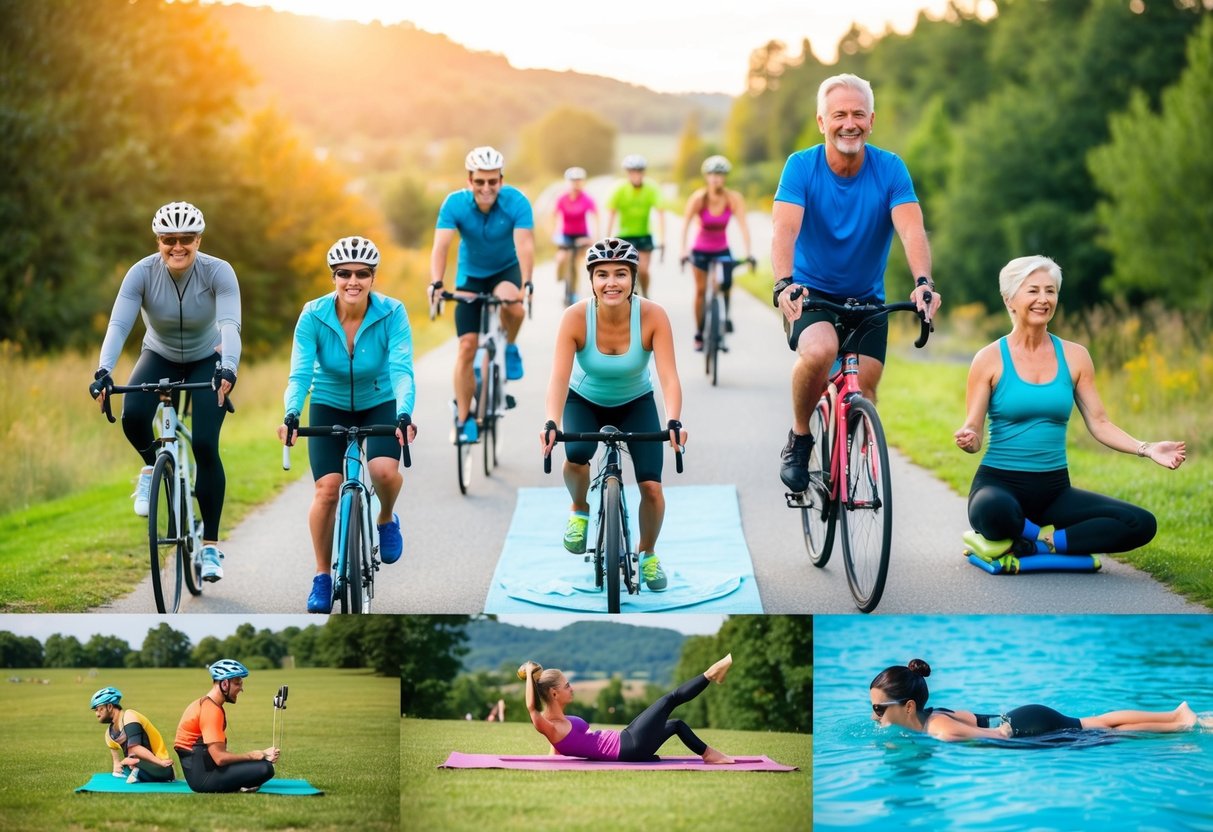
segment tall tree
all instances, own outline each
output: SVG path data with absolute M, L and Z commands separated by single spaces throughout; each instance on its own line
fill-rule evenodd
M 517 166 L 516 174 L 527 176 L 560 175 L 569 167 L 578 166 L 583 168 L 591 175 L 609 172 L 613 167 L 616 127 L 591 110 L 569 106 L 560 106 L 522 129 L 516 161 L 507 160 L 507 175 Z
M 31 636 L 18 636 L 8 631 L 0 631 L 0 667 L 9 668 L 34 668 L 43 666 L 43 646 L 37 639 Z
M 87 663 L 84 649 L 76 637 L 70 635 L 66 636 L 56 633 L 46 639 L 44 666 L 49 667 L 67 668 L 85 666 Z
M 93 634 L 83 648 L 86 663 L 91 666 L 108 668 L 123 667 L 126 655 L 132 650 L 127 641 L 116 636 L 109 635 Z
M 401 664 L 401 712 L 407 716 L 438 718 L 451 716 L 448 693 L 450 685 L 458 673 L 461 665 L 460 657 L 467 652 L 465 628 L 470 620 L 470 616 L 450 615 L 411 615 L 400 617 L 403 624 L 403 660 Z
M 190 667 L 191 641 L 185 633 L 174 630 L 168 623 L 160 623 L 157 627 L 150 629 L 144 640 L 139 656 L 141 666 L 152 668 Z

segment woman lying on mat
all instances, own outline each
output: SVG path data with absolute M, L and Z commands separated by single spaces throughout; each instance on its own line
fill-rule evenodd
M 981 714 L 967 711 L 925 707 L 929 693 L 925 678 L 930 675 L 930 666 L 922 659 L 912 659 L 907 666 L 889 666 L 873 679 L 870 686 L 872 719 L 883 727 L 895 726 L 927 734 L 941 740 L 1026 738 L 1047 734 L 1095 729 L 1163 733 L 1188 731 L 1199 723 L 1205 727 L 1213 727 L 1213 717 L 1199 717 L 1184 701 L 1172 711 L 1158 712 L 1122 710 L 1081 718 L 1066 716 L 1044 705 L 1025 705 L 1001 715 Z M 1001 726 L 991 726 L 1001 720 Z
M 573 689 L 564 674 L 556 669 L 544 669 L 536 663 L 527 661 L 518 670 L 518 677 L 527 682 L 525 697 L 532 724 L 552 745 L 552 753 L 596 760 L 635 762 L 649 761 L 669 738 L 676 734 L 687 747 L 709 764 L 727 764 L 735 762 L 732 758 L 708 746 L 682 721 L 668 719 L 674 708 L 693 699 L 705 690 L 710 681 L 722 684 L 733 662 L 730 653 L 711 666 L 708 670 L 661 697 L 621 731 L 608 730 L 588 731 L 588 723 L 576 716 L 565 716 L 564 709 L 573 699 Z

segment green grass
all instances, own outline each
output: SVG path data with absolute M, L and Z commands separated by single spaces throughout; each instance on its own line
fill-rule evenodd
M 546 754 L 548 746 L 529 724 L 404 719 L 400 729 L 401 754 L 400 817 L 408 819 L 408 828 L 505 832 L 533 832 L 542 829 L 636 832 L 718 829 L 808 830 L 812 828 L 811 735 L 704 729 L 696 732 L 710 745 L 731 754 L 766 756 L 801 770 L 789 773 L 668 771 L 541 772 L 506 770 L 436 770 L 453 749 L 468 753 Z M 676 738 L 661 748 L 662 755 L 684 756 L 689 753 Z
M 102 729 L 87 706 L 93 690 L 112 684 L 124 692 L 124 703 L 149 716 L 170 746 L 184 706 L 207 692 L 209 680 L 202 670 L 105 670 L 77 681 L 80 670 L 6 670 L 7 675 L 48 679 L 51 684 L 5 683 L 0 690 L 0 704 L 11 727 L 20 726 L 20 741 L 0 761 L 0 825 L 7 832 L 58 830 L 399 830 L 398 679 L 371 676 L 367 671 L 313 669 L 255 672 L 237 704 L 227 706 L 229 746 L 235 753 L 270 746 L 272 735 L 272 697 L 281 683 L 291 686 L 277 777 L 307 780 L 326 793 L 320 797 L 287 798 L 268 795 L 122 795 L 73 792 L 96 772 L 109 772 L 113 761 L 102 740 Z

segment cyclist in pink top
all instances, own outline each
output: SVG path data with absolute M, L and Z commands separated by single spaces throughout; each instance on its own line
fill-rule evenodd
M 590 227 L 589 216 L 593 214 L 595 227 L 598 222 L 598 213 L 596 204 L 590 195 L 583 190 L 587 174 L 582 167 L 569 167 L 564 175 L 570 189 L 557 199 L 553 214 L 559 230 L 554 236 L 554 240 L 559 247 L 556 257 L 556 272 L 559 280 L 570 254 L 574 259 L 573 268 L 569 270 L 569 279 L 574 281 L 591 240 L 596 237 L 595 230 Z M 565 293 L 571 302 L 575 298 L 572 284 Z
M 684 216 L 681 262 L 691 261 L 696 285 L 695 305 L 694 309 L 697 328 L 695 339 L 695 351 L 703 351 L 704 301 L 708 268 L 714 259 L 731 258 L 727 236 L 727 228 L 731 218 L 737 221 L 745 251 L 745 260 L 751 257 L 751 240 L 744 199 L 740 193 L 725 187 L 726 177 L 732 166 L 724 156 L 714 155 L 705 160 L 702 166 L 706 186 L 695 191 L 688 200 Z M 732 333 L 733 326 L 729 313 L 729 291 L 731 287 L 731 269 L 726 267 L 721 292 L 725 306 L 725 333 Z M 691 227 L 698 223 L 698 232 L 692 248 L 688 251 L 687 240 Z
M 693 699 L 705 690 L 710 682 L 723 683 L 732 663 L 730 653 L 711 666 L 708 670 L 661 697 L 620 731 L 605 729 L 589 732 L 587 723 L 578 716 L 565 716 L 564 709 L 573 699 L 573 690 L 565 675 L 557 669 L 544 669 L 536 662 L 526 661 L 517 671 L 518 678 L 525 681 L 525 699 L 533 726 L 551 743 L 552 753 L 595 760 L 638 762 L 651 760 L 666 741 L 676 734 L 686 747 L 710 764 L 727 764 L 735 762 L 732 758 L 707 745 L 682 721 L 668 719 L 674 708 Z

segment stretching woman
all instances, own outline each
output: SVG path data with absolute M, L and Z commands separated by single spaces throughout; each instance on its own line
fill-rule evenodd
M 638 762 L 651 760 L 662 745 L 675 734 L 692 751 L 709 764 L 732 764 L 734 759 L 706 745 L 683 721 L 668 719 L 674 708 L 693 699 L 706 689 L 709 681 L 722 684 L 732 664 L 730 653 L 711 666 L 708 670 L 661 697 L 621 731 L 606 729 L 590 732 L 587 723 L 577 716 L 565 716 L 564 709 L 573 699 L 573 689 L 563 673 L 555 669 L 544 669 L 536 663 L 527 661 L 518 670 L 518 678 L 527 680 L 525 697 L 532 724 L 552 745 L 552 753 L 595 760 Z
M 931 672 L 928 664 L 920 659 L 912 659 L 907 666 L 890 666 L 873 678 L 870 687 L 872 719 L 883 727 L 895 726 L 923 733 L 944 741 L 981 738 L 997 739 L 1034 737 L 1050 733 L 1096 729 L 1158 733 L 1182 732 L 1192 729 L 1198 722 L 1197 714 L 1184 701 L 1172 711 L 1158 712 L 1123 710 L 1082 718 L 1069 717 L 1043 705 L 1026 705 L 1012 710 L 1003 715 L 974 713 L 969 711 L 925 707 L 929 692 L 925 679 Z M 1206 727 L 1212 720 L 1201 718 L 1199 722 Z M 1001 720 L 1001 726 L 990 727 Z
M 989 445 L 972 482 L 967 512 L 974 530 L 991 541 L 1010 540 L 1010 550 L 1017 556 L 1042 552 L 1114 553 L 1145 546 L 1156 534 L 1156 520 L 1149 511 L 1120 500 L 1071 487 L 1066 456 L 1066 426 L 1076 403 L 1091 436 L 1114 450 L 1147 458 L 1166 468 L 1177 469 L 1187 457 L 1184 441 L 1138 441 L 1110 421 L 1095 386 L 1093 361 L 1084 346 L 1058 338 L 1047 331 L 1056 310 L 1062 278 L 1060 266 L 1046 256 L 1030 256 L 1012 260 L 999 272 L 1000 291 L 1013 323 L 1011 333 L 977 352 L 968 376 L 966 422 L 955 434 L 956 445 L 969 454 L 981 451 L 983 426 L 989 412 Z

